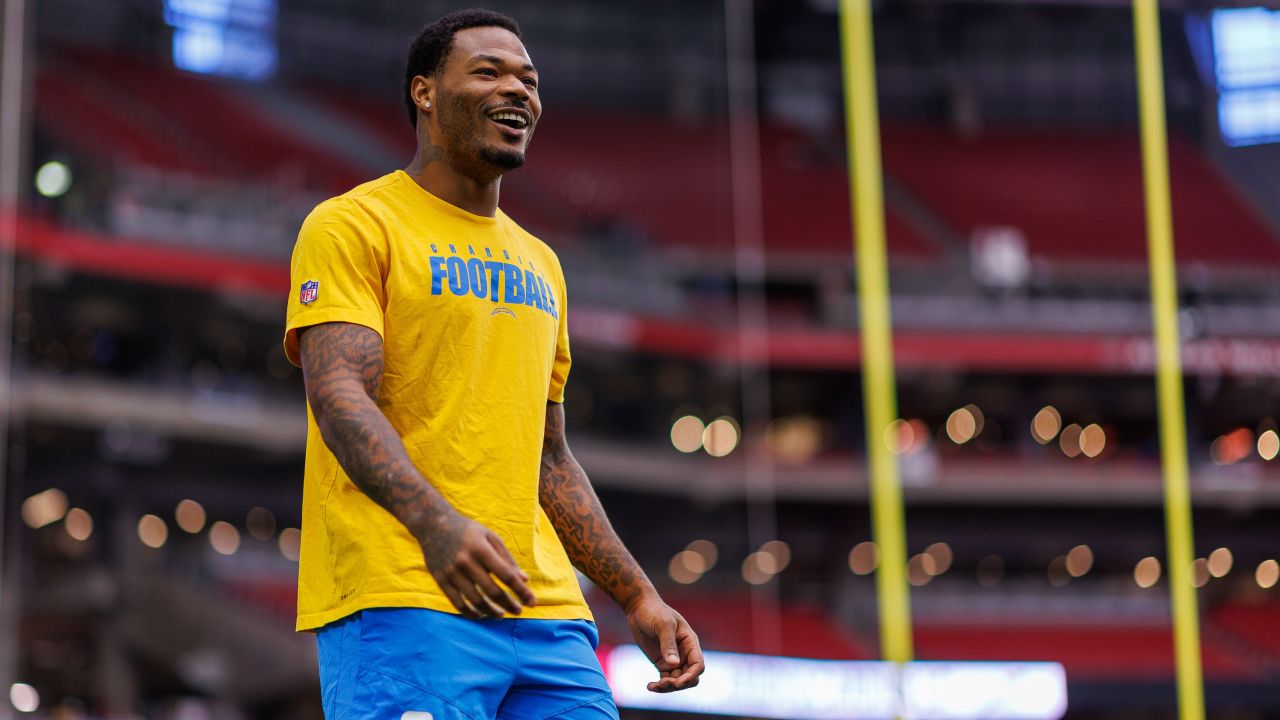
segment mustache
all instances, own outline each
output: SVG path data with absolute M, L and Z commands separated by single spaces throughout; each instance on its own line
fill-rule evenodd
M 513 100 L 492 105 L 486 106 L 483 111 L 486 114 L 503 109 L 514 109 L 523 111 L 529 113 L 532 119 L 534 114 L 531 107 L 527 102 L 517 100 Z

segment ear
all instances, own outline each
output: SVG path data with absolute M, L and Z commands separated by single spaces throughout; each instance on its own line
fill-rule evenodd
M 410 88 L 410 95 L 419 112 L 429 112 L 434 108 L 435 94 L 435 79 L 420 75 L 413 77 Z

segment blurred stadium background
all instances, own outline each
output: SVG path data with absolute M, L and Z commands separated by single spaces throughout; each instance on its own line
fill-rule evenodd
M 1 716 L 223 720 L 320 717 L 313 638 L 292 633 L 305 423 L 301 377 L 280 351 L 288 256 L 301 219 L 317 201 L 406 163 L 414 148 L 399 94 L 406 44 L 420 25 L 460 3 L 387 0 L 7 0 L 6 127 L 3 242 L 17 251 L 0 306 L 0 335 L 12 337 L 0 631 Z M 878 646 L 846 170 L 835 2 L 791 0 L 515 0 L 487 3 L 518 18 L 542 75 L 546 111 L 526 167 L 506 178 L 502 207 L 559 251 L 569 279 L 574 365 L 566 403 L 572 442 L 626 543 L 711 650 L 816 659 L 876 659 Z M 875 27 L 900 416 L 888 441 L 901 456 L 917 657 L 927 660 L 1048 660 L 1065 667 L 1070 718 L 1172 718 L 1175 704 L 1130 8 L 1127 2 L 892 0 L 876 4 Z M 1250 5 L 1182 0 L 1161 3 L 1176 245 L 1179 263 L 1203 659 L 1210 718 L 1280 719 L 1280 222 L 1280 127 L 1280 12 Z M 606 646 L 629 643 L 623 619 L 601 595 L 592 596 Z M 702 717 L 623 707 L 623 718 Z M 788 717 L 785 698 L 759 714 Z

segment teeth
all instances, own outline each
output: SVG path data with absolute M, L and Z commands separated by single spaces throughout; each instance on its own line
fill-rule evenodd
M 491 119 L 496 120 L 507 120 L 516 122 L 521 129 L 527 125 L 527 120 L 520 114 L 508 112 L 499 112 L 491 114 Z

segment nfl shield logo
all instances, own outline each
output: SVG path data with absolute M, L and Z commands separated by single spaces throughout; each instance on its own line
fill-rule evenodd
M 307 305 L 313 302 L 317 299 L 319 282 L 314 280 L 302 283 L 299 297 L 301 304 Z

